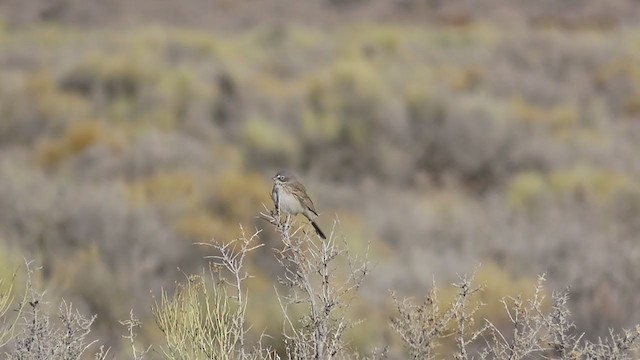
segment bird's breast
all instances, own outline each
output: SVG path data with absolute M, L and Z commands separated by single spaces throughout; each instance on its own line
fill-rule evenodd
M 295 215 L 306 212 L 302 204 L 295 195 L 288 191 L 281 185 L 275 185 L 274 191 L 276 194 L 274 201 L 277 199 L 281 211 L 287 214 Z

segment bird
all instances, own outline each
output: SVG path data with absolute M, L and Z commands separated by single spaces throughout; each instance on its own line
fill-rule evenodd
M 310 222 L 316 232 L 322 239 L 326 239 L 326 236 L 315 221 L 318 216 L 318 214 L 311 199 L 307 193 L 306 189 L 293 173 L 287 170 L 279 170 L 273 178 L 274 184 L 272 190 L 272 199 L 277 212 L 282 212 L 286 214 L 294 216 L 302 213 Z

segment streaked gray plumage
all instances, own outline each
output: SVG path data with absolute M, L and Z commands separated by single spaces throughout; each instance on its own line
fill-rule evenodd
M 313 203 L 307 193 L 306 189 L 302 183 L 300 183 L 294 174 L 287 170 L 281 170 L 273 177 L 274 183 L 272 190 L 272 197 L 276 210 L 293 216 L 302 214 L 310 221 L 316 232 L 321 238 L 326 239 L 326 237 L 315 221 L 318 215 Z

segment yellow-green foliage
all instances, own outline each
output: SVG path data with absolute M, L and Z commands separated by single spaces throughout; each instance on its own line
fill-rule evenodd
M 12 340 L 17 322 L 19 318 L 20 313 L 25 302 L 24 299 L 19 299 L 20 303 L 17 304 L 21 307 L 15 311 L 17 313 L 8 313 L 12 306 L 15 306 L 15 291 L 14 287 L 15 283 L 15 277 L 7 279 L 0 279 L 0 321 L 3 325 L 0 329 L 0 347 L 3 347 Z
M 17 249 L 11 247 L 5 243 L 0 243 L 0 279 L 3 283 L 3 286 L 0 286 L 0 289 L 6 290 L 9 287 L 13 287 L 17 286 L 20 293 L 22 292 L 20 287 L 22 282 L 24 282 L 24 263 L 23 265 L 24 255 Z M 18 284 L 13 284 L 12 278 L 19 277 L 17 283 Z M 4 240 L 1 237 L 0 240 Z
M 123 148 L 123 139 L 118 132 L 111 128 L 107 128 L 99 121 L 96 120 L 92 121 L 83 121 L 72 124 L 61 137 L 42 140 L 38 145 L 35 151 L 35 156 L 38 163 L 45 167 L 53 167 L 68 158 L 81 153 L 86 149 L 98 143 L 104 144 L 111 148 L 114 152 Z
M 220 174 L 208 186 L 207 191 L 209 195 L 206 205 L 207 211 L 211 215 L 210 222 L 206 225 L 205 220 L 209 215 L 196 215 L 196 219 L 203 219 L 198 221 L 188 220 L 187 216 L 182 221 L 182 230 L 195 234 L 206 234 L 202 230 L 206 227 L 211 231 L 206 239 L 199 238 L 204 241 L 215 239 L 221 241 L 229 240 L 238 237 L 238 231 L 237 224 L 246 223 L 254 219 L 262 208 L 262 204 L 270 204 L 270 187 L 267 181 L 268 177 L 259 176 L 258 174 L 235 170 L 231 170 Z
M 323 138 L 330 141 L 346 140 L 350 143 L 363 148 L 370 139 L 371 130 L 374 125 L 370 121 L 378 116 L 379 106 L 385 97 L 384 89 L 376 70 L 371 64 L 363 60 L 354 59 L 347 61 L 341 61 L 328 71 L 320 74 L 310 80 L 309 89 L 307 93 L 309 108 L 303 116 L 304 133 L 308 139 Z
M 339 51 L 342 56 L 350 58 L 363 57 L 382 61 L 406 56 L 406 44 L 412 30 L 416 29 L 385 26 L 372 28 L 367 26 L 360 26 L 345 34 L 345 39 L 340 45 Z
M 112 268 L 106 263 L 105 257 L 95 244 L 78 249 L 64 258 L 54 258 L 47 266 L 51 273 L 50 280 L 56 290 L 66 293 L 72 293 L 82 298 L 90 308 L 92 312 L 101 314 L 101 323 L 110 327 L 117 326 L 118 322 L 126 316 L 130 309 L 126 302 L 120 302 L 113 300 L 125 298 L 126 286 L 122 281 L 127 275 Z
M 92 86 L 100 86 L 107 96 L 114 98 L 120 96 L 130 97 L 139 95 L 142 86 L 146 85 L 159 76 L 159 71 L 156 63 L 158 59 L 144 49 L 131 49 L 135 51 L 116 53 L 102 53 L 90 54 L 71 71 L 66 80 L 69 86 L 82 86 L 90 91 Z
M 254 174 L 233 171 L 220 174 L 215 177 L 179 172 L 160 172 L 147 179 L 141 180 L 131 184 L 130 191 L 133 201 L 138 203 L 158 206 L 165 209 L 171 207 L 180 214 L 176 223 L 176 229 L 193 239 L 200 241 L 208 241 L 215 237 L 217 239 L 231 239 L 237 235 L 237 226 L 229 225 L 245 221 L 255 216 L 262 203 L 268 202 L 269 187 L 263 179 Z
M 270 186 L 267 182 L 267 178 L 240 170 L 230 170 L 215 175 L 204 172 L 160 171 L 147 178 L 134 181 L 128 185 L 129 200 L 134 204 L 154 207 L 173 216 L 175 229 L 192 240 L 205 243 L 213 238 L 223 240 L 237 237 L 237 224 L 251 221 L 259 212 L 263 204 L 270 203 Z
M 481 81 L 483 76 L 482 72 L 478 67 L 474 66 L 461 67 L 459 66 L 444 65 L 434 70 L 437 81 L 447 84 L 448 87 L 456 91 L 466 91 L 471 90 Z
M 471 326 L 466 330 L 471 332 L 480 329 L 485 323 L 485 319 L 490 321 L 499 328 L 504 328 L 510 326 L 509 314 L 505 310 L 503 300 L 511 306 L 510 297 L 527 300 L 534 296 L 537 283 L 537 279 L 525 277 L 519 278 L 513 276 L 505 269 L 490 261 L 481 265 L 475 274 L 473 283 L 481 287 L 480 291 L 474 294 L 469 298 L 468 309 L 478 308 L 472 320 L 467 325 Z M 455 299 L 461 289 L 451 285 L 437 289 L 439 307 L 444 311 Z M 452 356 L 455 349 L 455 345 L 452 339 L 443 343 L 447 352 Z
M 203 209 L 199 209 L 185 214 L 177 221 L 176 228 L 180 233 L 199 242 L 203 242 L 208 241 L 214 238 L 220 238 L 219 234 L 227 234 L 227 230 L 228 226 L 215 215 Z
M 553 131 L 557 133 L 565 133 L 568 131 L 575 131 L 578 124 L 579 117 L 577 108 L 569 104 L 562 104 L 548 108 L 544 108 L 533 104 L 528 103 L 519 97 L 513 104 L 513 111 L 516 118 L 522 121 L 547 126 Z
M 638 188 L 628 176 L 617 172 L 584 165 L 580 165 L 564 170 L 557 170 L 548 174 L 528 171 L 516 175 L 511 181 L 508 188 L 508 196 L 511 204 L 517 207 L 529 207 L 541 199 L 546 198 L 566 199 L 567 198 L 584 200 L 594 202 L 599 204 L 606 203 L 614 199 L 618 195 L 627 191 Z
M 490 320 L 496 324 L 506 324 L 508 320 L 508 314 L 504 311 L 504 307 L 501 301 L 504 298 L 510 296 L 516 297 L 521 296 L 524 300 L 533 297 L 537 282 L 537 279 L 533 277 L 515 277 L 506 269 L 493 262 L 488 262 L 482 264 L 475 277 L 475 281 L 485 288 L 479 294 L 479 300 L 488 305 L 482 307 L 477 314 L 479 319 L 485 318 Z
M 8 279 L 0 279 L 0 321 L 5 322 L 5 317 L 8 311 L 13 304 L 14 296 L 13 285 L 14 287 L 14 278 Z M 11 339 L 12 335 L 10 331 L 3 327 L 0 331 L 0 347 L 5 345 Z
M 286 159 L 287 163 L 296 163 L 298 158 L 300 144 L 288 129 L 279 126 L 265 119 L 257 117 L 248 121 L 244 127 L 244 135 L 245 143 L 261 156 L 269 156 Z
M 73 93 L 62 92 L 57 88 L 53 74 L 45 70 L 32 73 L 4 72 L 0 71 L 0 75 L 3 80 L 0 86 L 0 106 L 3 110 L 2 129 L 12 128 L 23 128 L 30 122 L 33 127 L 33 135 L 40 135 L 45 132 L 37 130 L 48 129 L 57 130 L 65 127 L 68 123 L 82 119 L 86 119 L 89 115 L 89 101 Z
M 271 200 L 270 197 L 270 185 L 268 176 L 264 176 L 254 173 L 233 170 L 220 175 L 212 186 L 212 191 L 211 198 L 214 203 L 212 206 L 222 215 L 230 219 L 249 219 L 255 217 L 261 208 L 261 204 L 269 204 Z
M 138 204 L 155 204 L 165 206 L 169 205 L 180 208 L 190 209 L 196 206 L 201 202 L 203 182 L 197 174 L 180 171 L 160 171 L 147 178 L 135 181 L 128 186 L 131 201 Z
M 282 329 L 283 312 L 274 289 L 274 284 L 271 279 L 262 273 L 264 270 L 257 266 L 248 266 L 248 272 L 256 275 L 246 279 L 246 284 L 249 296 L 246 311 L 246 318 L 253 329 L 260 329 L 267 333 L 280 333 Z M 267 344 L 273 345 L 274 347 L 282 345 L 278 343 L 281 339 L 277 338 L 267 340 Z M 250 333 L 250 336 L 255 340 L 262 334 Z
M 187 278 L 185 284 L 179 284 L 172 297 L 163 290 L 160 300 L 155 303 L 152 310 L 156 323 L 165 336 L 166 346 L 162 348 L 166 359 L 235 359 L 235 347 L 242 333 L 237 315 L 243 316 L 243 309 L 238 310 L 224 288 L 212 280 L 215 276 L 192 275 Z
M 211 176 L 183 171 L 160 171 L 147 178 L 138 180 L 129 184 L 128 188 L 129 200 L 138 205 L 156 207 L 175 216 L 174 228 L 180 233 L 187 236 L 191 240 L 200 241 L 208 241 L 226 227 L 215 214 L 205 208 L 205 203 L 209 184 Z
M 18 272 L 20 264 L 16 260 L 17 256 L 16 252 L 3 245 L 0 248 L 0 325 L 0 348 L 4 347 L 13 337 L 16 325 L 20 319 L 20 314 L 25 303 L 24 298 L 20 299 L 20 294 L 25 294 L 24 285 L 24 276 Z
M 508 322 L 508 314 L 504 311 L 504 307 L 501 300 L 509 296 L 515 297 L 520 296 L 524 299 L 530 298 L 534 293 L 538 279 L 525 277 L 521 278 L 514 277 L 506 269 L 491 261 L 488 261 L 480 266 L 475 275 L 474 282 L 483 288 L 472 300 L 469 306 L 474 307 L 481 303 L 486 304 L 479 308 L 476 314 L 477 326 L 482 326 L 482 319 L 488 319 L 498 326 L 505 326 Z M 439 289 L 439 300 L 442 306 L 449 305 L 460 289 L 452 286 Z
M 508 198 L 511 205 L 520 208 L 525 208 L 535 204 L 539 197 L 543 196 L 547 192 L 548 188 L 547 180 L 543 174 L 532 171 L 526 171 L 518 174 L 511 180 L 508 189 Z
M 211 103 L 216 100 L 218 89 L 215 85 L 215 73 L 210 70 L 220 64 L 222 70 L 235 76 L 246 71 L 240 67 L 247 63 L 236 61 L 245 56 L 252 38 L 246 35 L 237 42 L 193 31 L 183 30 L 172 31 L 156 27 L 149 27 L 132 33 L 125 37 L 106 31 L 93 34 L 103 46 L 82 48 L 76 61 L 61 75 L 60 86 L 65 92 L 83 96 L 93 102 L 103 118 L 121 123 L 141 123 L 172 130 L 181 120 L 195 116 L 205 118 L 211 115 Z
M 637 39 L 630 38 L 627 43 L 629 47 L 629 51 L 618 57 L 616 57 L 600 66 L 594 72 L 594 82 L 598 87 L 603 88 L 613 87 L 620 84 L 625 84 L 629 89 L 618 95 L 616 100 L 620 102 L 621 109 L 624 114 L 634 116 L 640 112 L 640 93 L 636 90 L 640 82 L 640 68 L 639 64 L 640 56 L 637 49 Z
M 177 68 L 173 71 L 163 75 L 156 89 L 162 96 L 161 100 L 165 103 L 162 106 L 174 111 L 176 116 L 180 116 L 181 112 L 185 111 L 189 103 L 197 101 L 211 101 L 217 93 L 217 89 L 199 77 L 193 70 L 185 66 Z
M 46 121 L 64 124 L 72 120 L 79 119 L 89 115 L 89 103 L 83 98 L 72 93 L 63 92 L 58 88 L 52 73 L 46 71 L 42 71 L 31 74 L 25 75 L 23 87 L 18 86 L 14 91 L 25 92 L 21 95 L 29 97 L 26 99 L 16 99 L 19 101 L 27 101 L 34 107 L 36 112 Z
M 634 183 L 626 176 L 610 170 L 599 169 L 589 166 L 577 166 L 572 168 L 564 170 L 560 170 L 550 174 L 549 181 L 552 191 L 560 195 L 569 195 L 585 197 L 590 200 L 601 201 L 609 200 L 616 194 L 631 187 Z

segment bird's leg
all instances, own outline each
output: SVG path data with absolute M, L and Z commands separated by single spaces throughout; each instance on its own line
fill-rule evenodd
M 287 214 L 286 219 L 284 225 L 285 230 L 288 232 L 290 230 L 291 226 L 291 215 L 289 214 Z

